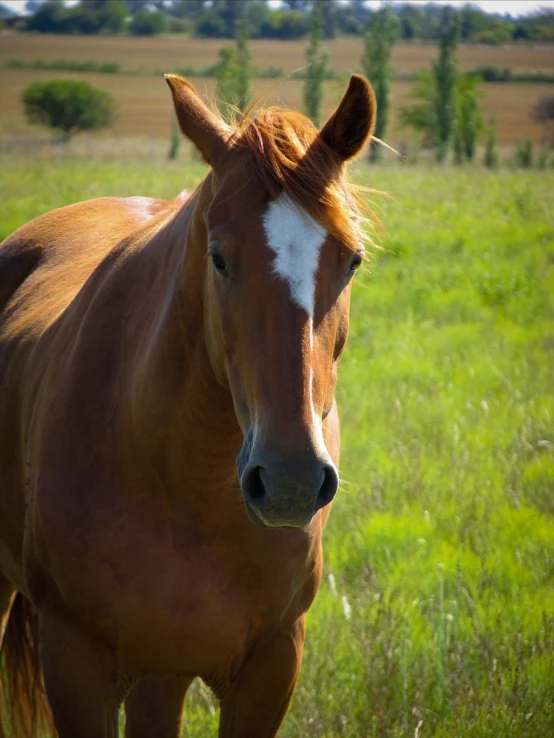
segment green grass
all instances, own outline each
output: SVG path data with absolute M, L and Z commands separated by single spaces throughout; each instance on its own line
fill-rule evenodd
M 322 587 L 309 616 L 307 647 L 300 683 L 281 735 L 288 738 L 359 738 L 415 736 L 440 738 L 531 737 L 554 735 L 554 299 L 554 177 L 551 173 L 409 168 L 382 169 L 357 166 L 356 179 L 392 194 L 394 199 L 374 198 L 387 229 L 381 251 L 355 285 L 349 346 L 342 362 L 338 394 L 343 428 L 342 484 L 325 536 L 326 571 Z M 135 166 L 123 163 L 109 165 L 74 159 L 35 162 L 7 159 L 0 168 L 0 238 L 33 216 L 65 203 L 106 194 L 147 194 L 168 197 L 199 180 L 203 167 L 150 162 Z M 209 692 L 198 682 L 189 697 L 186 736 L 216 735 L 217 707 Z

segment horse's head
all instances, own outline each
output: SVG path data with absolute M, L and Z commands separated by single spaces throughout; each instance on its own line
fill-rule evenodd
M 238 421 L 244 433 L 244 444 L 237 461 L 240 483 L 250 520 L 267 527 L 304 527 L 317 511 L 332 500 L 338 487 L 338 474 L 325 442 L 323 426 L 328 425 L 326 436 L 339 426 L 332 422 L 338 361 L 347 339 L 351 278 L 363 259 L 363 245 L 356 199 L 345 178 L 344 163 L 365 147 L 375 119 L 375 101 L 370 85 L 362 78 L 354 75 L 338 108 L 320 131 L 299 114 L 277 109 L 266 110 L 233 129 L 205 106 L 189 83 L 177 77 L 168 76 L 180 125 L 212 167 L 210 201 L 204 212 L 203 238 L 205 253 L 205 335 L 212 366 L 219 382 L 230 389 Z

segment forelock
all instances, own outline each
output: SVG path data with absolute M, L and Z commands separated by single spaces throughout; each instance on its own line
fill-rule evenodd
M 296 112 L 276 107 L 259 110 L 253 118 L 246 117 L 234 128 L 233 143 L 238 148 L 248 149 L 254 158 L 256 175 L 270 195 L 274 199 L 284 192 L 316 221 L 343 243 L 346 248 L 358 251 L 368 239 L 367 229 L 363 227 L 364 222 L 370 225 L 374 219 L 363 197 L 364 189 L 349 182 L 344 167 L 339 158 L 318 135 L 318 130 L 306 116 Z

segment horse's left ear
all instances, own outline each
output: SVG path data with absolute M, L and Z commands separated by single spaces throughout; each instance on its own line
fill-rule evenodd
M 347 89 L 336 110 L 321 129 L 319 136 L 331 149 L 337 153 L 341 161 L 346 161 L 357 155 L 363 148 L 371 135 L 375 124 L 377 107 L 374 93 L 372 87 L 364 77 L 354 74 L 351 78 Z
M 188 81 L 176 75 L 166 74 L 165 79 L 170 88 L 179 124 L 182 131 L 196 146 L 207 163 L 216 168 L 220 165 L 229 149 L 228 139 L 229 134 L 221 119 L 212 112 L 201 99 L 196 90 Z

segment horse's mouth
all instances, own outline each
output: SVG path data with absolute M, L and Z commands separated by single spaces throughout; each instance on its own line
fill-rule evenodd
M 248 517 L 251 522 L 260 527 L 268 529 L 303 529 L 311 523 L 313 516 L 302 520 L 294 521 L 284 519 L 275 521 L 269 520 L 270 521 L 265 520 L 258 514 L 250 503 L 245 500 L 245 505 Z

